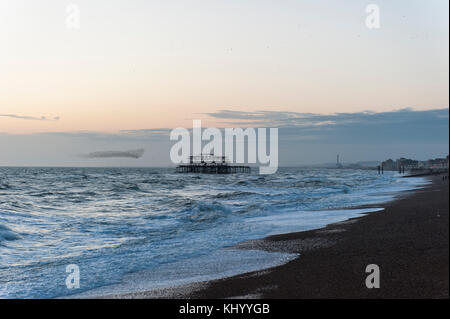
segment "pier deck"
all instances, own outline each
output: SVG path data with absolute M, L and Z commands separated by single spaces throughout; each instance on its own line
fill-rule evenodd
M 237 166 L 231 165 L 225 156 L 214 156 L 214 154 L 202 154 L 198 155 L 189 157 L 189 163 L 179 165 L 176 169 L 176 172 L 181 173 L 193 173 L 216 174 L 223 174 L 246 173 L 251 173 L 251 170 L 249 166 Z
M 185 165 L 180 165 L 175 169 L 179 173 L 193 173 L 216 174 L 222 174 L 245 173 L 250 173 L 252 169 L 248 166 L 242 166 L 220 165 L 215 165 L 207 164 L 209 165 L 201 164 L 187 164 Z

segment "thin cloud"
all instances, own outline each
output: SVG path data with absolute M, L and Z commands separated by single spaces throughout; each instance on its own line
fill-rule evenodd
M 320 114 L 291 112 L 264 111 L 250 112 L 243 112 L 224 110 L 207 114 L 210 116 L 224 121 L 226 127 L 279 127 L 279 143 L 285 143 L 295 147 L 300 143 L 309 144 L 382 145 L 397 145 L 422 143 L 426 145 L 433 144 L 448 144 L 449 114 L 449 108 L 419 111 L 404 109 L 388 112 L 373 112 L 369 111 L 350 113 Z M 128 145 L 142 145 L 146 143 L 160 143 L 158 147 L 165 147 L 171 144 L 169 137 L 171 129 L 167 128 L 157 128 L 153 129 L 125 130 L 115 133 L 93 132 L 64 132 L 36 133 L 32 136 L 55 137 L 75 140 L 80 140 L 84 143 L 131 143 Z M 136 158 L 136 153 L 127 154 L 122 152 L 111 151 L 83 155 L 84 157 L 91 158 L 125 157 Z M 192 128 L 187 128 L 190 133 Z
M 268 127 L 309 127 L 331 125 L 370 124 L 378 125 L 383 124 L 398 124 L 415 122 L 420 123 L 442 119 L 448 119 L 448 109 L 440 109 L 421 111 L 415 111 L 409 108 L 405 108 L 396 111 L 375 113 L 370 111 L 350 113 L 320 114 L 309 113 L 287 112 L 265 111 L 245 112 L 226 110 L 210 113 L 206 113 L 208 116 L 224 120 L 226 124 L 244 124 L 253 126 L 258 125 Z
M 227 126 L 279 127 L 280 141 L 308 141 L 312 143 L 347 144 L 366 144 L 425 143 L 448 143 L 449 115 L 449 109 L 441 109 L 417 111 L 407 108 L 395 111 L 375 113 L 370 111 L 351 113 L 319 114 L 313 114 L 290 112 L 258 111 L 252 113 L 226 110 L 222 110 L 214 113 L 208 113 L 209 116 L 223 120 Z
M 144 154 L 144 149 L 136 149 L 138 150 L 120 151 L 106 151 L 94 152 L 86 154 L 81 155 L 81 157 L 92 159 L 99 158 L 132 158 L 137 159 L 141 158 Z
M 60 120 L 60 117 L 58 116 L 52 118 L 48 118 L 45 116 L 38 117 L 32 116 L 21 115 L 13 114 L 0 114 L 0 117 L 5 117 L 9 118 L 26 120 L 41 121 L 56 121 Z

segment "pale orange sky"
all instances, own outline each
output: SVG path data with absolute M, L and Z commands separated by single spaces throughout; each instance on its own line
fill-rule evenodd
M 75 30 L 66 28 L 65 1 L 44 0 L 34 1 L 0 0 L 0 132 L 23 133 L 66 131 L 110 131 L 184 126 L 190 128 L 193 119 L 204 119 L 207 126 L 222 126 L 217 121 L 200 114 L 224 109 L 247 111 L 265 110 L 322 113 L 353 112 L 368 110 L 379 112 L 409 107 L 422 110 L 448 107 L 448 1 L 378 1 L 381 11 L 381 29 L 368 29 L 365 25 L 365 1 L 349 1 L 344 4 L 333 1 L 288 1 L 282 4 L 274 1 L 193 1 L 189 7 L 181 1 L 174 1 L 170 4 L 153 1 L 138 1 L 131 3 L 120 1 L 75 1 L 80 7 L 81 29 Z M 18 116 L 60 118 L 54 121 L 25 120 L 4 115 Z

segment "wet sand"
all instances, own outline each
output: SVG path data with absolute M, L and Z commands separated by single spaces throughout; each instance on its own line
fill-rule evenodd
M 300 253 L 300 257 L 284 265 L 264 270 L 198 284 L 155 291 L 143 292 L 112 297 L 122 298 L 296 298 L 449 298 L 449 292 L 449 196 L 448 179 L 443 181 L 442 176 L 432 176 L 433 184 L 421 190 L 403 193 L 400 199 L 383 205 L 384 210 L 342 222 L 329 225 L 325 228 L 309 231 L 272 236 L 259 240 L 244 242 L 237 246 L 243 249 L 259 249 L 295 253 Z M 365 284 L 367 274 L 365 270 L 368 264 L 377 264 L 381 272 L 379 289 L 368 289 Z

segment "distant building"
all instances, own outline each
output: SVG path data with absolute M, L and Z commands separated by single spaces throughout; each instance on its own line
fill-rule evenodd
M 340 162 L 340 159 L 339 154 L 337 155 L 336 168 L 343 168 L 343 166 Z
M 391 160 L 393 159 L 389 159 L 383 162 L 382 161 L 382 166 L 384 170 L 397 170 L 397 165 L 396 161 Z
M 397 160 L 397 161 L 398 168 L 405 167 L 403 168 L 408 169 L 417 168 L 418 167 L 419 161 L 410 159 L 402 158 L 401 158 Z
M 419 169 L 448 168 L 449 162 L 449 155 L 445 158 L 440 158 L 432 159 L 425 161 L 420 161 L 411 159 L 403 158 L 398 159 L 395 161 L 391 159 L 385 160 L 387 161 L 382 162 L 382 166 L 384 170 L 390 170 L 395 171 L 401 169 L 401 168 L 406 170 Z
M 441 158 L 431 159 L 427 161 L 426 161 L 428 169 L 429 168 L 448 168 L 449 159 L 448 155 L 446 158 Z

